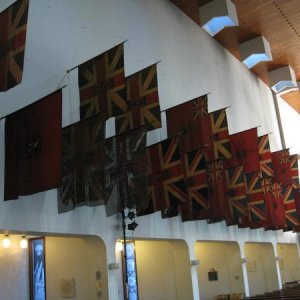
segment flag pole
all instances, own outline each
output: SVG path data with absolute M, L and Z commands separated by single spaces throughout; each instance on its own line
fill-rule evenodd
M 123 237 L 124 253 L 124 257 L 125 275 L 125 293 L 124 298 L 127 300 L 128 300 L 128 276 L 127 261 L 127 257 L 126 240 L 126 224 L 125 220 L 126 218 L 125 213 L 124 200 L 122 196 L 122 221 Z

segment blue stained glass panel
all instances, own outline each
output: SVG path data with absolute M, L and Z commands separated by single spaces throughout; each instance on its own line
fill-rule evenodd
M 138 300 L 138 293 L 137 280 L 136 265 L 135 258 L 134 243 L 132 242 L 126 242 L 126 251 L 127 259 L 126 257 L 127 274 L 127 278 L 128 296 L 128 300 Z
M 44 239 L 32 239 L 31 241 L 31 245 L 32 273 L 32 299 L 35 300 L 46 300 L 45 283 L 45 272 L 44 251 Z

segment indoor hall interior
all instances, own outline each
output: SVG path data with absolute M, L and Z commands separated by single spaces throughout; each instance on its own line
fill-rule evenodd
M 300 268 L 299 264 L 300 194 L 298 165 L 300 150 L 299 127 L 300 97 L 298 85 L 300 78 L 300 13 L 298 0 L 14 0 L 1 0 L 0 8 L 0 300 L 216 300 L 245 299 L 268 293 L 277 298 L 299 292 Z M 28 248 L 19 248 L 22 235 L 29 241 Z

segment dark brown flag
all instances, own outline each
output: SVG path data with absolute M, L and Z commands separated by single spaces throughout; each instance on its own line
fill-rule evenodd
M 21 82 L 22 78 L 24 59 L 24 54 L 26 38 L 28 11 L 28 4 L 29 0 L 19 0 L 4 11 L 0 13 L 0 87 L 0 91 L 5 91 L 15 86 Z
M 16 199 L 22 195 L 28 195 L 55 188 L 60 187 L 61 141 L 61 120 L 62 116 L 61 107 L 62 92 L 60 90 L 27 107 L 16 112 L 10 115 L 6 118 L 5 129 L 5 189 L 4 200 Z
M 105 140 L 105 149 L 106 153 L 105 172 L 106 188 L 108 191 L 113 193 L 111 198 L 106 203 L 106 212 L 108 216 L 121 212 L 125 208 L 136 208 L 138 212 L 143 209 L 146 205 L 147 182 L 148 174 L 148 163 L 146 152 L 146 128 L 140 126 L 140 128 L 121 134 Z
M 104 167 L 105 155 L 104 151 L 105 123 L 103 115 L 98 114 L 90 118 L 83 120 L 62 129 L 62 184 L 58 194 L 58 212 L 62 213 L 83 205 L 94 206 L 104 204 L 105 200 L 108 196 L 105 189 L 104 174 Z
M 201 147 L 210 144 L 211 141 L 210 136 L 211 131 L 210 124 L 210 117 L 208 113 L 207 101 L 207 94 L 199 97 L 176 106 L 166 110 L 167 125 L 168 137 L 172 137 L 179 134 L 180 140 L 180 148 L 181 152 L 187 152 Z

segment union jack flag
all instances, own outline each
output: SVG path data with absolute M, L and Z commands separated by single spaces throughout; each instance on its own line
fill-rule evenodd
M 107 215 L 112 215 L 120 212 L 125 208 L 135 208 L 139 211 L 143 209 L 146 206 L 148 170 L 148 164 L 146 148 L 146 128 L 141 127 L 105 140 L 105 147 L 108 158 L 106 161 L 105 170 L 106 187 L 108 191 L 116 190 L 116 197 L 111 197 L 106 204 L 106 211 Z
M 235 134 L 229 135 L 231 150 L 232 154 L 232 158 L 228 160 L 224 160 L 224 165 L 226 168 L 239 165 L 244 165 L 244 172 L 247 173 L 255 172 L 259 170 L 259 162 L 258 143 L 257 128 L 253 128 L 248 130 L 240 132 Z
M 227 221 L 228 225 L 238 225 L 242 227 L 250 226 L 249 217 L 248 202 L 247 198 L 246 189 L 245 175 L 243 166 L 236 166 L 231 168 L 226 169 L 227 194 L 228 196 L 230 212 L 231 216 Z
M 269 140 L 269 136 L 268 135 L 265 135 L 258 137 L 258 150 L 260 161 L 260 169 L 261 175 L 263 178 L 268 177 L 273 177 L 274 173 L 272 161 L 272 154 L 270 148 Z
M 152 206 L 154 212 L 159 210 L 164 211 L 166 215 L 168 215 L 168 211 L 177 210 L 177 205 L 186 202 L 187 197 L 184 176 L 184 172 L 182 162 L 179 151 L 179 141 L 178 137 L 174 137 L 148 147 L 148 154 L 151 168 L 149 178 L 149 186 L 148 190 L 149 200 L 149 206 Z
M 204 95 L 189 101 L 166 110 L 167 125 L 168 137 L 172 137 L 176 135 L 180 135 L 180 147 L 182 152 L 187 152 L 201 147 L 210 143 L 210 120 L 208 112 L 207 103 L 207 95 Z
M 60 214 L 84 205 L 92 206 L 104 204 L 106 199 L 109 195 L 106 193 L 104 171 L 106 157 L 104 151 L 105 124 L 104 117 L 99 114 L 88 119 L 80 121 L 67 127 L 62 130 L 62 185 L 58 192 L 58 210 Z
M 184 161 L 185 179 L 187 190 L 187 196 L 188 194 L 187 202 L 181 205 L 181 215 L 183 221 L 194 220 L 200 220 L 209 218 L 209 214 L 210 206 L 208 199 L 208 189 L 207 178 L 206 163 L 205 152 L 203 148 L 184 153 Z
M 291 165 L 290 158 L 289 150 L 288 149 L 284 149 L 276 152 L 272 152 L 272 158 L 274 173 L 275 181 L 280 182 L 282 186 L 287 186 L 292 185 Z
M 156 129 L 161 127 L 161 121 L 159 100 L 157 78 L 157 74 L 156 65 L 153 65 L 126 78 L 127 96 L 127 110 L 116 117 L 115 127 L 118 134 L 141 126 L 146 126 L 148 130 Z
M 294 190 L 292 186 L 287 186 L 282 188 L 282 192 L 283 196 L 285 213 L 286 223 L 286 225 L 287 229 L 291 229 L 294 227 L 299 227 L 300 225 L 300 218 L 297 212 L 294 194 Z
M 277 182 L 273 182 L 272 191 L 272 196 L 271 217 L 271 221 L 272 219 L 271 227 L 277 229 L 283 229 L 286 227 L 285 212 L 284 202 L 283 193 L 283 188 L 281 183 Z
M 232 157 L 229 136 L 228 127 L 226 113 L 225 108 L 214 112 L 209 113 L 210 121 L 210 127 L 211 131 L 210 133 L 211 137 L 211 141 L 207 148 L 207 157 L 209 161 L 221 159 L 231 159 Z
M 215 222 L 223 220 L 228 219 L 230 215 L 229 212 L 229 207 L 228 200 L 226 192 L 226 179 L 224 170 L 222 160 L 215 160 L 207 163 L 207 173 L 208 193 L 208 197 L 211 208 L 209 219 L 209 222 Z
M 22 79 L 26 38 L 29 0 L 19 0 L 0 14 L 0 25 L 1 23 L 0 32 L 0 91 L 5 91 L 15 86 L 20 83 Z
M 124 67 L 124 56 L 123 43 L 90 60 L 80 65 L 78 69 L 80 96 L 80 111 L 81 119 L 87 118 L 100 112 L 105 115 L 106 119 L 123 113 L 127 111 L 125 78 Z
M 265 197 L 261 183 L 260 172 L 254 172 L 252 173 L 247 173 L 246 175 L 247 189 L 248 205 L 250 220 L 250 228 L 256 228 L 265 227 L 266 215 Z
M 274 222 L 275 224 L 274 217 L 273 197 L 272 193 L 273 183 L 273 177 L 265 177 L 261 179 L 261 184 L 263 191 L 265 199 L 266 211 L 266 223 L 265 227 L 266 229 L 270 229 L 274 228 Z

